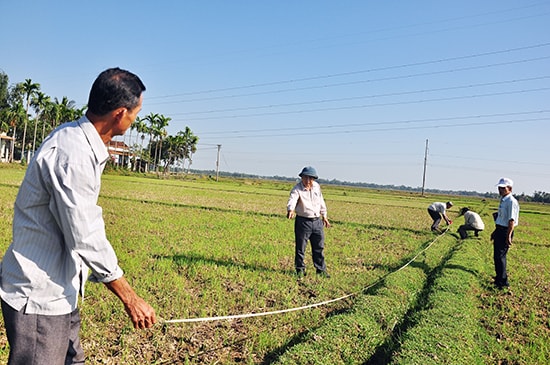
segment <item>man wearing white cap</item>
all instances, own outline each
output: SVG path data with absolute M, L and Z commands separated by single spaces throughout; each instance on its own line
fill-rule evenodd
M 497 185 L 501 197 L 497 216 L 495 220 L 496 227 L 491 236 L 494 248 L 495 284 L 500 289 L 509 285 L 506 268 L 506 257 L 508 250 L 511 245 L 514 234 L 514 228 L 518 225 L 519 211 L 519 204 L 512 194 L 513 181 L 508 178 L 501 178 Z
M 449 201 L 445 203 L 439 202 L 435 202 L 430 205 L 427 210 L 429 214 L 433 221 L 433 224 L 431 225 L 431 229 L 433 232 L 440 233 L 438 228 L 440 223 L 443 218 L 448 225 L 452 224 L 452 222 L 446 214 L 446 210 L 451 208 L 454 204 L 450 201 Z

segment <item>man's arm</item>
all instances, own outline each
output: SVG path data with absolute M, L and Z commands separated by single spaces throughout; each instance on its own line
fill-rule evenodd
M 104 284 L 123 302 L 123 304 L 127 313 L 134 325 L 134 328 L 139 329 L 151 328 L 156 322 L 155 310 L 146 302 L 142 298 L 138 296 L 124 277 L 118 279 Z
M 291 219 L 295 217 L 296 216 L 295 211 L 296 206 L 298 202 L 300 196 L 296 186 L 291 190 L 290 194 L 289 199 L 287 203 L 287 218 Z
M 515 221 L 512 219 L 510 219 L 508 223 L 508 228 L 507 233 L 506 244 L 508 247 L 512 245 L 512 235 L 515 225 Z

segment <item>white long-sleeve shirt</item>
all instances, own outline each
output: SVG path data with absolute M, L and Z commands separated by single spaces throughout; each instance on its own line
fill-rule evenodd
M 101 175 L 109 155 L 103 142 L 93 125 L 85 116 L 77 121 L 67 123 L 59 127 L 47 137 L 29 165 L 14 205 L 13 240 L 3 258 L 0 268 L 0 297 L 17 311 L 25 306 L 25 313 L 49 315 L 67 314 L 77 308 L 78 292 L 83 290 L 89 267 L 92 272 L 91 279 L 101 282 L 109 282 L 120 278 L 123 274 L 112 246 L 106 237 L 101 209 L 97 204 L 101 182 Z
M 486 229 L 485 228 L 484 223 L 481 218 L 477 213 L 471 211 L 467 211 L 464 213 L 465 225 L 469 225 L 475 229 L 482 230 Z
M 294 210 L 298 216 L 309 218 L 316 218 L 322 216 L 327 217 L 327 209 L 321 190 L 320 186 L 316 181 L 312 181 L 312 186 L 310 190 L 306 190 L 302 182 L 297 183 L 290 192 L 290 196 L 287 205 L 287 211 Z

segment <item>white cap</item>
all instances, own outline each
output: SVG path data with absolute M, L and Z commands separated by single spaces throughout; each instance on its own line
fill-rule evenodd
M 496 186 L 499 187 L 513 187 L 513 181 L 511 179 L 507 178 L 501 178 Z

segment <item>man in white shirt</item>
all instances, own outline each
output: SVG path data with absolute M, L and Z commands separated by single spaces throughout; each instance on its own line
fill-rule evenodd
M 80 317 L 77 305 L 79 293 L 82 294 L 88 271 L 91 270 L 90 280 L 104 283 L 122 302 L 135 328 L 150 328 L 156 321 L 154 309 L 136 294 L 124 277 L 115 253 L 106 236 L 101 207 L 97 205 L 101 182 L 101 175 L 109 156 L 105 144 L 115 136 L 124 134 L 141 110 L 144 85 L 136 75 L 118 68 L 104 70 L 97 78 L 91 88 L 86 115 L 79 120 L 61 125 L 46 138 L 29 164 L 14 205 L 13 240 L 3 257 L 0 269 L 0 293 L 2 310 L 10 349 L 8 364 L 34 365 L 41 364 L 84 364 L 85 356 L 79 339 Z
M 291 219 L 295 217 L 295 266 L 296 272 L 299 278 L 306 275 L 304 259 L 307 242 L 311 241 L 313 263 L 318 275 L 326 277 L 330 277 L 326 269 L 324 253 L 324 227 L 331 227 L 327 215 L 327 208 L 321 190 L 320 185 L 315 181 L 318 177 L 316 170 L 311 165 L 303 168 L 299 175 L 302 180 L 292 188 L 287 205 L 287 218 Z
M 458 233 L 460 234 L 460 238 L 464 239 L 468 237 L 468 230 L 474 231 L 475 236 L 478 237 L 480 231 L 483 231 L 485 227 L 483 222 L 481 218 L 477 213 L 470 210 L 466 207 L 461 209 L 459 216 L 464 215 L 465 224 L 460 226 L 458 229 Z
M 429 214 L 433 221 L 431 228 L 432 231 L 438 233 L 440 232 L 438 228 L 440 223 L 443 218 L 448 225 L 452 224 L 452 221 L 447 217 L 446 210 L 451 208 L 454 204 L 450 201 L 449 201 L 445 203 L 439 202 L 435 202 L 430 205 L 427 210 Z
M 494 283 L 499 290 L 509 286 L 506 265 L 507 267 L 507 253 L 512 243 L 515 228 L 518 224 L 519 220 L 519 204 L 512 194 L 513 181 L 508 178 L 501 178 L 496 186 L 498 187 L 499 194 L 501 197 L 497 215 L 495 221 L 495 230 L 491 235 L 491 240 L 493 240 L 494 252 L 495 279 Z

